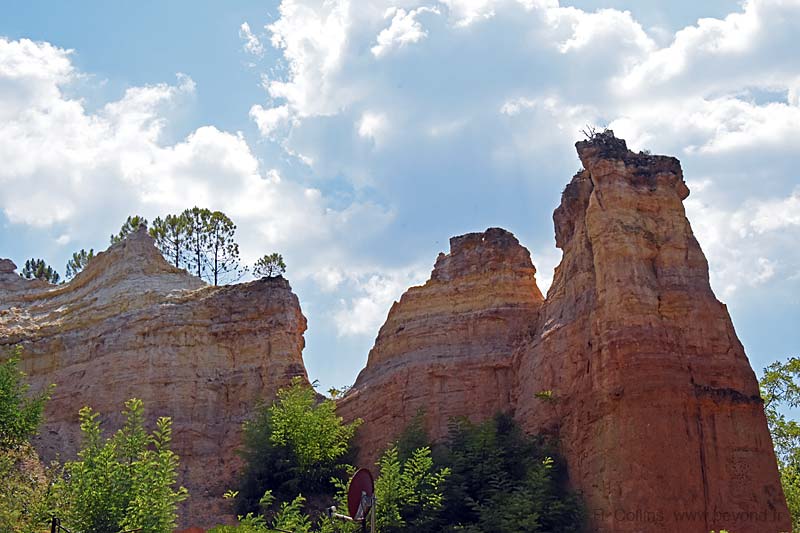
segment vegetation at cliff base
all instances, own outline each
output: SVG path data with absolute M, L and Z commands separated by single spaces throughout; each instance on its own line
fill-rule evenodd
M 125 403 L 125 425 L 110 438 L 103 438 L 97 413 L 85 406 L 79 413 L 83 441 L 77 459 L 62 466 L 55 462 L 45 468 L 29 442 L 41 423 L 45 404 L 49 397 L 50 389 L 32 396 L 24 374 L 18 369 L 21 349 L 15 348 L 0 358 L 0 532 L 39 533 L 49 529 L 51 517 L 57 516 L 68 530 L 84 533 L 117 533 L 121 531 L 135 529 L 144 533 L 165 533 L 173 530 L 177 522 L 177 504 L 187 498 L 187 490 L 176 486 L 179 459 L 170 448 L 172 431 L 170 418 L 159 418 L 152 433 L 146 432 L 143 402 L 134 398 Z
M 345 479 L 354 456 L 350 443 L 360 421 L 346 425 L 336 413 L 335 404 L 332 400 L 320 400 L 315 391 L 300 378 L 295 378 L 290 386 L 279 391 L 274 403 L 258 407 L 252 418 L 244 424 L 242 453 L 245 463 L 236 501 L 237 511 L 243 515 L 261 510 L 263 506 L 262 497 L 268 489 L 278 503 L 290 501 L 300 494 L 310 497 L 335 493 L 336 487 L 332 479 Z
M 125 425 L 110 438 L 103 439 L 97 413 L 87 406 L 80 410 L 79 416 L 83 442 L 76 461 L 67 462 L 64 466 L 65 475 L 58 482 L 55 489 L 58 493 L 62 520 L 69 529 L 83 532 L 110 533 L 139 528 L 145 533 L 160 533 L 174 529 L 177 522 L 177 505 L 189 495 L 184 487 L 175 488 L 177 479 L 178 457 L 170 448 L 172 431 L 170 418 L 160 417 L 152 433 L 148 434 L 145 428 L 143 402 L 135 398 L 125 402 Z
M 781 482 L 792 519 L 792 523 L 794 531 L 800 531 L 800 423 L 787 417 L 784 411 L 800 407 L 800 358 L 791 357 L 784 362 L 777 361 L 765 368 L 763 376 L 760 381 L 761 395 L 764 402 L 764 408 L 777 459 Z
M 5 349 L 0 356 L 0 531 L 25 533 L 41 530 L 41 525 L 48 517 L 49 506 L 48 491 L 51 480 L 49 473 L 40 463 L 37 455 L 28 441 L 37 431 L 42 419 L 43 410 L 50 394 L 50 388 L 36 395 L 30 395 L 30 388 L 25 379 L 25 375 L 19 368 L 21 348 Z
M 19 447 L 25 444 L 37 431 L 42 419 L 44 407 L 50 395 L 50 388 L 36 395 L 30 396 L 30 386 L 25 380 L 25 374 L 19 368 L 22 350 L 19 346 L 5 350 L 0 357 L 0 450 L 7 450 Z
M 475 533 L 564 532 L 580 530 L 584 521 L 579 498 L 567 490 L 565 469 L 552 443 L 543 438 L 524 434 L 509 415 L 500 414 L 478 425 L 463 419 L 452 419 L 447 439 L 440 443 L 431 442 L 425 430 L 424 413 L 419 413 L 396 441 L 383 452 L 376 465 L 377 528 L 380 533 L 397 533 L 408 531 L 423 533 L 442 533 L 455 530 Z M 281 529 L 304 532 L 353 532 L 359 530 L 356 524 L 331 520 L 322 511 L 332 504 L 345 510 L 347 481 L 356 469 L 346 462 L 356 457 L 350 443 L 358 423 L 347 425 L 336 415 L 334 402 L 318 396 L 310 386 L 297 378 L 291 386 L 280 391 L 274 404 L 261 406 L 244 427 L 244 474 L 236 491 L 229 492 L 227 498 L 235 500 L 240 519 L 239 526 L 219 526 L 214 533 L 258 533 Z

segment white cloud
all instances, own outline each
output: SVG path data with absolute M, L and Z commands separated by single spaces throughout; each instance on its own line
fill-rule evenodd
M 44 43 L 0 41 L 0 85 L 7 93 L 30 93 L 25 106 L 4 106 L 4 119 L 0 124 L 0 156 L 5 162 L 0 168 L 0 208 L 11 223 L 56 231 L 58 244 L 96 242 L 99 233 L 102 240 L 129 214 L 138 213 L 150 219 L 197 205 L 225 211 L 239 226 L 238 236 L 244 260 L 248 263 L 267 251 L 280 250 L 287 258 L 326 253 L 341 253 L 334 234 L 364 225 L 379 230 L 391 217 L 391 212 L 369 202 L 353 202 L 332 208 L 320 190 L 282 177 L 277 169 L 264 169 L 241 133 L 225 132 L 213 126 L 200 126 L 178 142 L 166 143 L 163 138 L 170 111 L 195 90 L 194 81 L 180 74 L 176 85 L 161 84 L 129 88 L 121 98 L 91 113 L 81 100 L 65 97 L 63 89 L 75 74 L 69 63 L 68 52 Z
M 773 200 L 769 200 L 758 203 L 753 210 L 754 214 L 751 222 L 751 226 L 758 234 L 794 226 L 800 226 L 800 187 L 797 187 L 789 197 L 783 199 Z
M 392 7 L 387 10 L 386 17 L 392 17 L 390 26 L 382 30 L 377 37 L 377 44 L 370 49 L 374 57 L 381 57 L 393 49 L 403 47 L 409 44 L 416 43 L 428 36 L 421 24 L 416 18 L 419 14 L 424 13 L 441 14 L 437 8 L 423 7 L 406 12 L 403 8 Z
M 271 44 L 282 51 L 291 75 L 287 80 L 273 80 L 268 83 L 268 91 L 272 97 L 285 99 L 292 112 L 301 116 L 330 114 L 336 112 L 349 100 L 346 94 L 338 94 L 335 76 L 341 64 L 347 41 L 347 33 L 350 27 L 350 2 L 346 0 L 329 0 L 322 3 L 315 0 L 284 0 L 279 7 L 280 19 L 266 27 L 272 33 Z
M 386 133 L 388 126 L 388 121 L 386 115 L 382 113 L 369 112 L 365 112 L 358 123 L 358 132 L 359 136 L 378 142 Z
M 758 200 L 747 200 L 735 208 L 716 207 L 711 197 L 705 196 L 714 192 L 710 184 L 707 188 L 695 189 L 685 203 L 688 215 L 697 238 L 709 258 L 712 285 L 726 299 L 736 297 L 738 292 L 749 287 L 757 287 L 771 281 L 791 280 L 794 273 L 800 269 L 800 249 L 790 243 L 800 242 L 800 189 L 796 190 L 787 197 Z
M 359 273 L 348 273 L 348 281 L 355 288 L 356 294 L 350 298 L 341 300 L 339 310 L 335 312 L 334 319 L 339 336 L 366 335 L 375 335 L 381 325 L 385 320 L 390 307 L 409 287 L 423 283 L 429 275 L 430 270 L 417 265 L 398 269 L 388 269 L 381 268 L 379 272 L 366 270 Z
M 757 229 L 778 223 L 766 216 L 745 216 L 779 195 L 796 166 L 790 160 L 800 147 L 797 62 L 793 51 L 795 35 L 800 31 L 800 0 L 748 0 L 734 13 L 719 19 L 704 19 L 671 35 L 653 34 L 629 12 L 605 8 L 590 12 L 546 0 L 441 0 L 437 2 L 366 0 L 357 4 L 343 0 L 324 2 L 283 0 L 278 21 L 268 26 L 288 68 L 286 75 L 272 78 L 265 84 L 274 107 L 287 106 L 281 113 L 290 128 L 261 128 L 288 150 L 307 156 L 311 171 L 326 176 L 343 176 L 357 188 L 374 188 L 395 203 L 399 227 L 419 227 L 421 219 L 429 222 L 417 240 L 442 238 L 440 221 L 455 216 L 461 223 L 448 225 L 452 234 L 468 229 L 483 199 L 508 189 L 517 192 L 505 199 L 521 211 L 549 211 L 577 162 L 570 147 L 586 124 L 609 125 L 634 148 L 680 156 L 694 192 L 687 206 L 710 261 L 715 286 L 725 285 L 727 295 L 781 279 L 794 260 L 782 258 L 783 236 Z M 507 225 L 531 223 L 509 207 L 498 218 Z M 546 217 L 538 217 L 535 235 L 548 236 L 552 228 Z M 792 210 L 794 200 L 783 198 L 780 205 L 769 204 L 770 214 Z M 745 229 L 756 245 L 745 246 L 738 235 Z M 790 214 L 780 218 L 784 228 L 796 228 Z M 441 15 L 419 20 L 425 9 L 438 10 Z M 371 139 L 382 150 L 368 150 L 360 140 Z M 413 43 L 416 54 L 392 53 Z M 537 250 L 547 261 L 558 255 Z M 330 284 L 341 288 L 346 281 L 331 279 Z M 536 205 L 520 207 L 526 199 Z
M 253 34 L 248 23 L 244 22 L 240 27 L 239 34 L 240 38 L 244 41 L 243 46 L 244 51 L 255 56 L 260 57 L 264 55 L 264 48 L 257 36 Z
M 263 136 L 268 137 L 272 136 L 275 131 L 289 123 L 290 119 L 289 109 L 287 105 L 283 105 L 266 109 L 257 104 L 250 108 L 250 117 L 255 121 L 260 132 Z

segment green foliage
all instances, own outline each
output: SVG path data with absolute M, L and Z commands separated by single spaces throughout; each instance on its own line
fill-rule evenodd
M 186 229 L 186 219 L 181 215 L 171 215 L 171 214 L 162 219 L 158 217 L 154 220 L 149 232 L 165 259 L 176 267 L 180 267 L 184 264 L 182 260 L 182 256 L 185 247 Z
M 205 259 L 209 278 L 213 280 L 214 286 L 225 280 L 238 280 L 244 272 L 239 263 L 239 246 L 234 240 L 236 225 L 223 212 L 215 211 L 210 214 L 204 229 L 207 234 L 207 251 Z
M 377 525 L 381 533 L 392 533 L 406 531 L 410 529 L 414 531 L 434 531 L 438 521 L 438 515 L 443 503 L 442 487 L 450 472 L 448 468 L 435 469 L 430 448 L 426 447 L 415 449 L 407 460 L 401 462 L 397 447 L 393 446 L 384 453 L 379 462 L 380 475 L 376 482 L 375 491 L 377 499 Z
M 327 400 L 318 401 L 316 393 L 311 387 L 305 385 L 301 378 L 295 378 L 291 386 L 277 392 L 277 400 L 269 409 L 271 415 L 272 427 L 271 442 L 277 446 L 286 446 L 292 451 L 302 469 L 309 469 L 318 464 L 331 464 L 345 455 L 359 423 L 345 425 L 337 415 L 335 403 Z
M 92 248 L 88 252 L 82 248 L 81 250 L 72 254 L 72 258 L 66 263 L 66 279 L 71 279 L 84 269 L 89 262 L 94 256 L 94 252 Z
M 177 267 L 182 267 L 208 282 L 217 285 L 239 280 L 246 270 L 240 266 L 239 248 L 234 239 L 236 225 L 224 213 L 203 208 L 194 207 L 185 210 L 179 215 L 167 215 L 164 219 L 156 218 L 149 232 L 154 239 L 157 246 L 168 261 Z
M 60 275 L 42 259 L 35 259 L 33 258 L 26 261 L 20 276 L 27 279 L 39 279 L 56 285 L 60 279 Z
M 36 453 L 30 445 L 25 444 L 13 449 L 0 450 L 0 531 L 19 533 L 38 533 L 43 531 L 52 513 L 54 501 L 50 486 L 55 480 L 59 471 L 55 465 L 48 469 L 43 468 Z
M 34 397 L 28 394 L 30 387 L 25 381 L 25 374 L 18 367 L 21 357 L 21 346 L 9 350 L 5 350 L 5 354 L 0 359 L 0 450 L 8 450 L 25 444 L 31 436 L 35 434 L 42 419 L 42 414 L 46 403 L 50 396 L 52 386 Z
M 6 351 L 0 359 L 0 531 L 27 533 L 41 530 L 49 515 L 51 500 L 48 488 L 55 469 L 47 470 L 42 468 L 35 452 L 28 442 L 29 438 L 35 434 L 42 419 L 42 413 L 49 396 L 51 388 L 33 397 L 28 394 L 29 386 L 25 381 L 25 374 L 18 369 L 22 348 L 17 347 Z
M 792 357 L 785 362 L 775 362 L 764 369 L 764 374 L 760 382 L 761 395 L 764 402 L 764 408 L 777 459 L 781 481 L 789 510 L 792 517 L 793 529 L 800 530 L 800 425 L 794 420 L 787 418 L 781 409 L 793 409 L 800 406 L 800 358 Z
M 257 277 L 278 277 L 285 273 L 286 269 L 286 265 L 281 254 L 277 253 L 273 253 L 265 255 L 256 262 L 253 267 L 253 274 Z
M 186 488 L 173 489 L 177 479 L 178 457 L 170 450 L 171 436 L 171 422 L 169 418 L 159 418 L 152 434 L 147 433 L 144 426 L 144 409 L 141 400 L 131 399 L 125 403 L 124 414 L 126 421 L 123 427 L 110 438 L 103 440 L 97 413 L 85 406 L 79 413 L 83 442 L 77 461 L 68 462 L 64 468 L 66 475 L 56 485 L 61 501 L 64 525 L 73 530 L 97 533 L 116 533 L 121 530 L 141 528 L 144 533 L 160 533 L 174 529 L 177 518 L 177 504 L 187 497 Z
M 346 425 L 336 413 L 335 403 L 330 400 L 320 400 L 314 390 L 297 377 L 289 387 L 279 391 L 276 400 L 272 405 L 259 407 L 251 420 L 244 424 L 242 456 L 246 461 L 237 501 L 237 509 L 242 514 L 257 511 L 257 502 L 266 490 L 271 490 L 279 501 L 289 501 L 301 493 L 310 495 L 330 494 L 333 488 L 331 478 L 341 478 L 346 474 L 350 442 L 360 421 Z
M 122 226 L 118 234 L 110 236 L 110 243 L 112 245 L 121 241 L 130 234 L 138 230 L 140 226 L 147 226 L 148 222 L 147 219 L 139 215 L 135 215 L 131 216 L 128 216 L 125 222 Z
M 200 208 L 196 206 L 190 209 L 186 209 L 180 216 L 185 220 L 184 228 L 185 232 L 184 243 L 186 256 L 187 269 L 198 277 L 204 280 L 205 253 L 208 243 L 209 238 L 206 229 L 212 214 L 210 210 L 205 208 Z
M 578 498 L 565 490 L 565 472 L 563 466 L 555 460 L 555 452 L 541 439 L 525 435 L 508 415 L 499 415 L 477 426 L 464 419 L 452 421 L 448 443 L 443 453 L 442 464 L 450 468 L 451 472 L 444 485 L 444 505 L 441 516 L 446 525 L 472 532 L 490 531 L 498 533 L 577 531 L 581 529 L 582 515 Z

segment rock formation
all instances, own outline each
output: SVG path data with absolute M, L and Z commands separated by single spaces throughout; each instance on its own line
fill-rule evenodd
M 558 435 L 573 487 L 583 494 L 592 530 L 606 532 L 663 531 L 702 532 L 724 528 L 738 532 L 764 533 L 791 530 L 756 379 L 724 307 L 710 289 L 707 262 L 690 228 L 682 204 L 688 193 L 677 158 L 632 153 L 610 131 L 576 145 L 584 167 L 566 188 L 554 216 L 557 246 L 564 252 L 545 302 L 536 287 L 527 253 L 510 234 L 496 229 L 452 239 L 450 256 L 440 256 L 430 282 L 411 289 L 394 305 L 358 380 L 340 405 L 342 414 L 366 420 L 359 437 L 369 462 L 376 447 L 396 437 L 420 406 L 427 407 L 433 436 L 442 435 L 447 415 L 483 417 L 498 409 L 510 410 L 526 430 Z M 484 256 L 496 257 L 496 266 L 485 268 Z M 466 255 L 461 243 L 471 243 Z
M 557 246 L 564 252 L 545 301 L 537 287 L 529 253 L 508 231 L 495 228 L 450 239 L 450 254 L 440 254 L 428 283 L 409 289 L 393 307 L 353 388 L 339 402 L 339 412 L 347 419 L 365 419 L 358 436 L 363 464 L 370 464 L 422 408 L 432 437 L 443 437 L 450 417 L 464 415 L 479 421 L 501 410 L 510 411 L 527 431 L 558 435 L 573 487 L 584 495 L 591 530 L 605 532 L 665 531 L 706 532 L 723 528 L 740 533 L 789 531 L 790 524 L 756 380 L 726 309 L 710 290 L 707 262 L 687 222 L 682 202 L 689 193 L 676 158 L 631 153 L 623 142 L 607 131 L 576 145 L 584 167 L 565 189 L 554 215 Z M 140 230 L 95 258 L 75 280 L 60 286 L 19 278 L 10 260 L 0 260 L 0 345 L 23 345 L 23 365 L 37 388 L 57 384 L 37 447 L 44 457 L 72 458 L 78 445 L 77 411 L 86 404 L 102 413 L 107 426 L 118 427 L 123 401 L 134 396 L 143 399 L 150 416 L 172 415 L 182 478 L 192 495 L 182 512 L 182 525 L 211 525 L 230 511 L 219 496 L 233 484 L 240 424 L 258 399 L 268 399 L 295 376 L 306 376 L 301 357 L 306 321 L 287 282 L 281 278 L 213 288 L 165 262 L 145 232 Z
M 358 435 L 364 464 L 371 464 L 403 427 L 422 409 L 431 435 L 436 438 L 444 436 L 450 417 L 467 414 L 475 420 L 481 420 L 508 408 L 514 380 L 511 334 L 521 335 L 535 324 L 544 299 L 536 284 L 535 271 L 528 251 L 507 231 L 493 227 L 484 233 L 474 233 L 450 239 L 450 254 L 440 254 L 429 280 L 423 286 L 411 288 L 393 305 L 370 353 L 368 365 L 359 375 L 350 393 L 339 402 L 338 412 L 348 419 L 363 417 L 369 424 Z
M 174 449 L 181 457 L 181 481 L 192 495 L 181 510 L 181 523 L 210 526 L 232 511 L 220 496 L 232 486 L 238 463 L 234 450 L 240 441 L 240 425 L 258 399 L 269 399 L 295 376 L 306 376 L 301 356 L 306 321 L 288 283 L 283 278 L 267 279 L 228 287 L 209 287 L 197 278 L 166 263 L 145 231 L 140 230 L 93 259 L 84 271 L 67 284 L 55 286 L 18 277 L 10 260 L 0 261 L 0 346 L 20 343 L 24 349 L 22 364 L 36 388 L 56 383 L 53 397 L 47 406 L 44 425 L 36 445 L 43 457 L 73 458 L 79 442 L 77 411 L 86 404 L 100 412 L 106 428 L 118 428 L 124 401 L 134 396 L 142 399 L 151 422 L 158 416 L 173 417 Z

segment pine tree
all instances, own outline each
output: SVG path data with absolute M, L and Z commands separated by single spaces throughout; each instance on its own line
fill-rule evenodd
M 89 262 L 94 256 L 94 252 L 91 248 L 87 253 L 83 248 L 78 252 L 74 252 L 71 259 L 67 262 L 66 269 L 66 279 L 71 279 L 84 269 Z
M 206 259 L 209 281 L 213 280 L 215 286 L 225 279 L 238 280 L 246 269 L 240 268 L 238 244 L 234 240 L 236 225 L 223 213 L 215 210 L 208 218 L 205 229 L 207 236 L 206 244 L 207 252 Z
M 118 235 L 110 235 L 110 243 L 114 244 L 121 241 L 128 235 L 138 230 L 140 226 L 147 226 L 148 222 L 147 219 L 139 215 L 128 216 L 126 221 L 122 226 Z
M 154 221 L 149 233 L 154 239 L 163 256 L 174 266 L 179 268 L 185 265 L 183 252 L 184 252 L 186 236 L 186 219 L 181 215 L 171 215 L 171 214 L 162 219 L 158 216 Z
M 60 279 L 60 275 L 42 259 L 33 259 L 33 258 L 26 261 L 20 276 L 27 279 L 38 279 L 46 281 L 52 284 L 57 284 Z
M 274 253 L 265 255 L 257 261 L 253 267 L 253 274 L 258 277 L 274 277 L 281 276 L 286 270 L 286 265 L 281 254 L 277 253 Z

